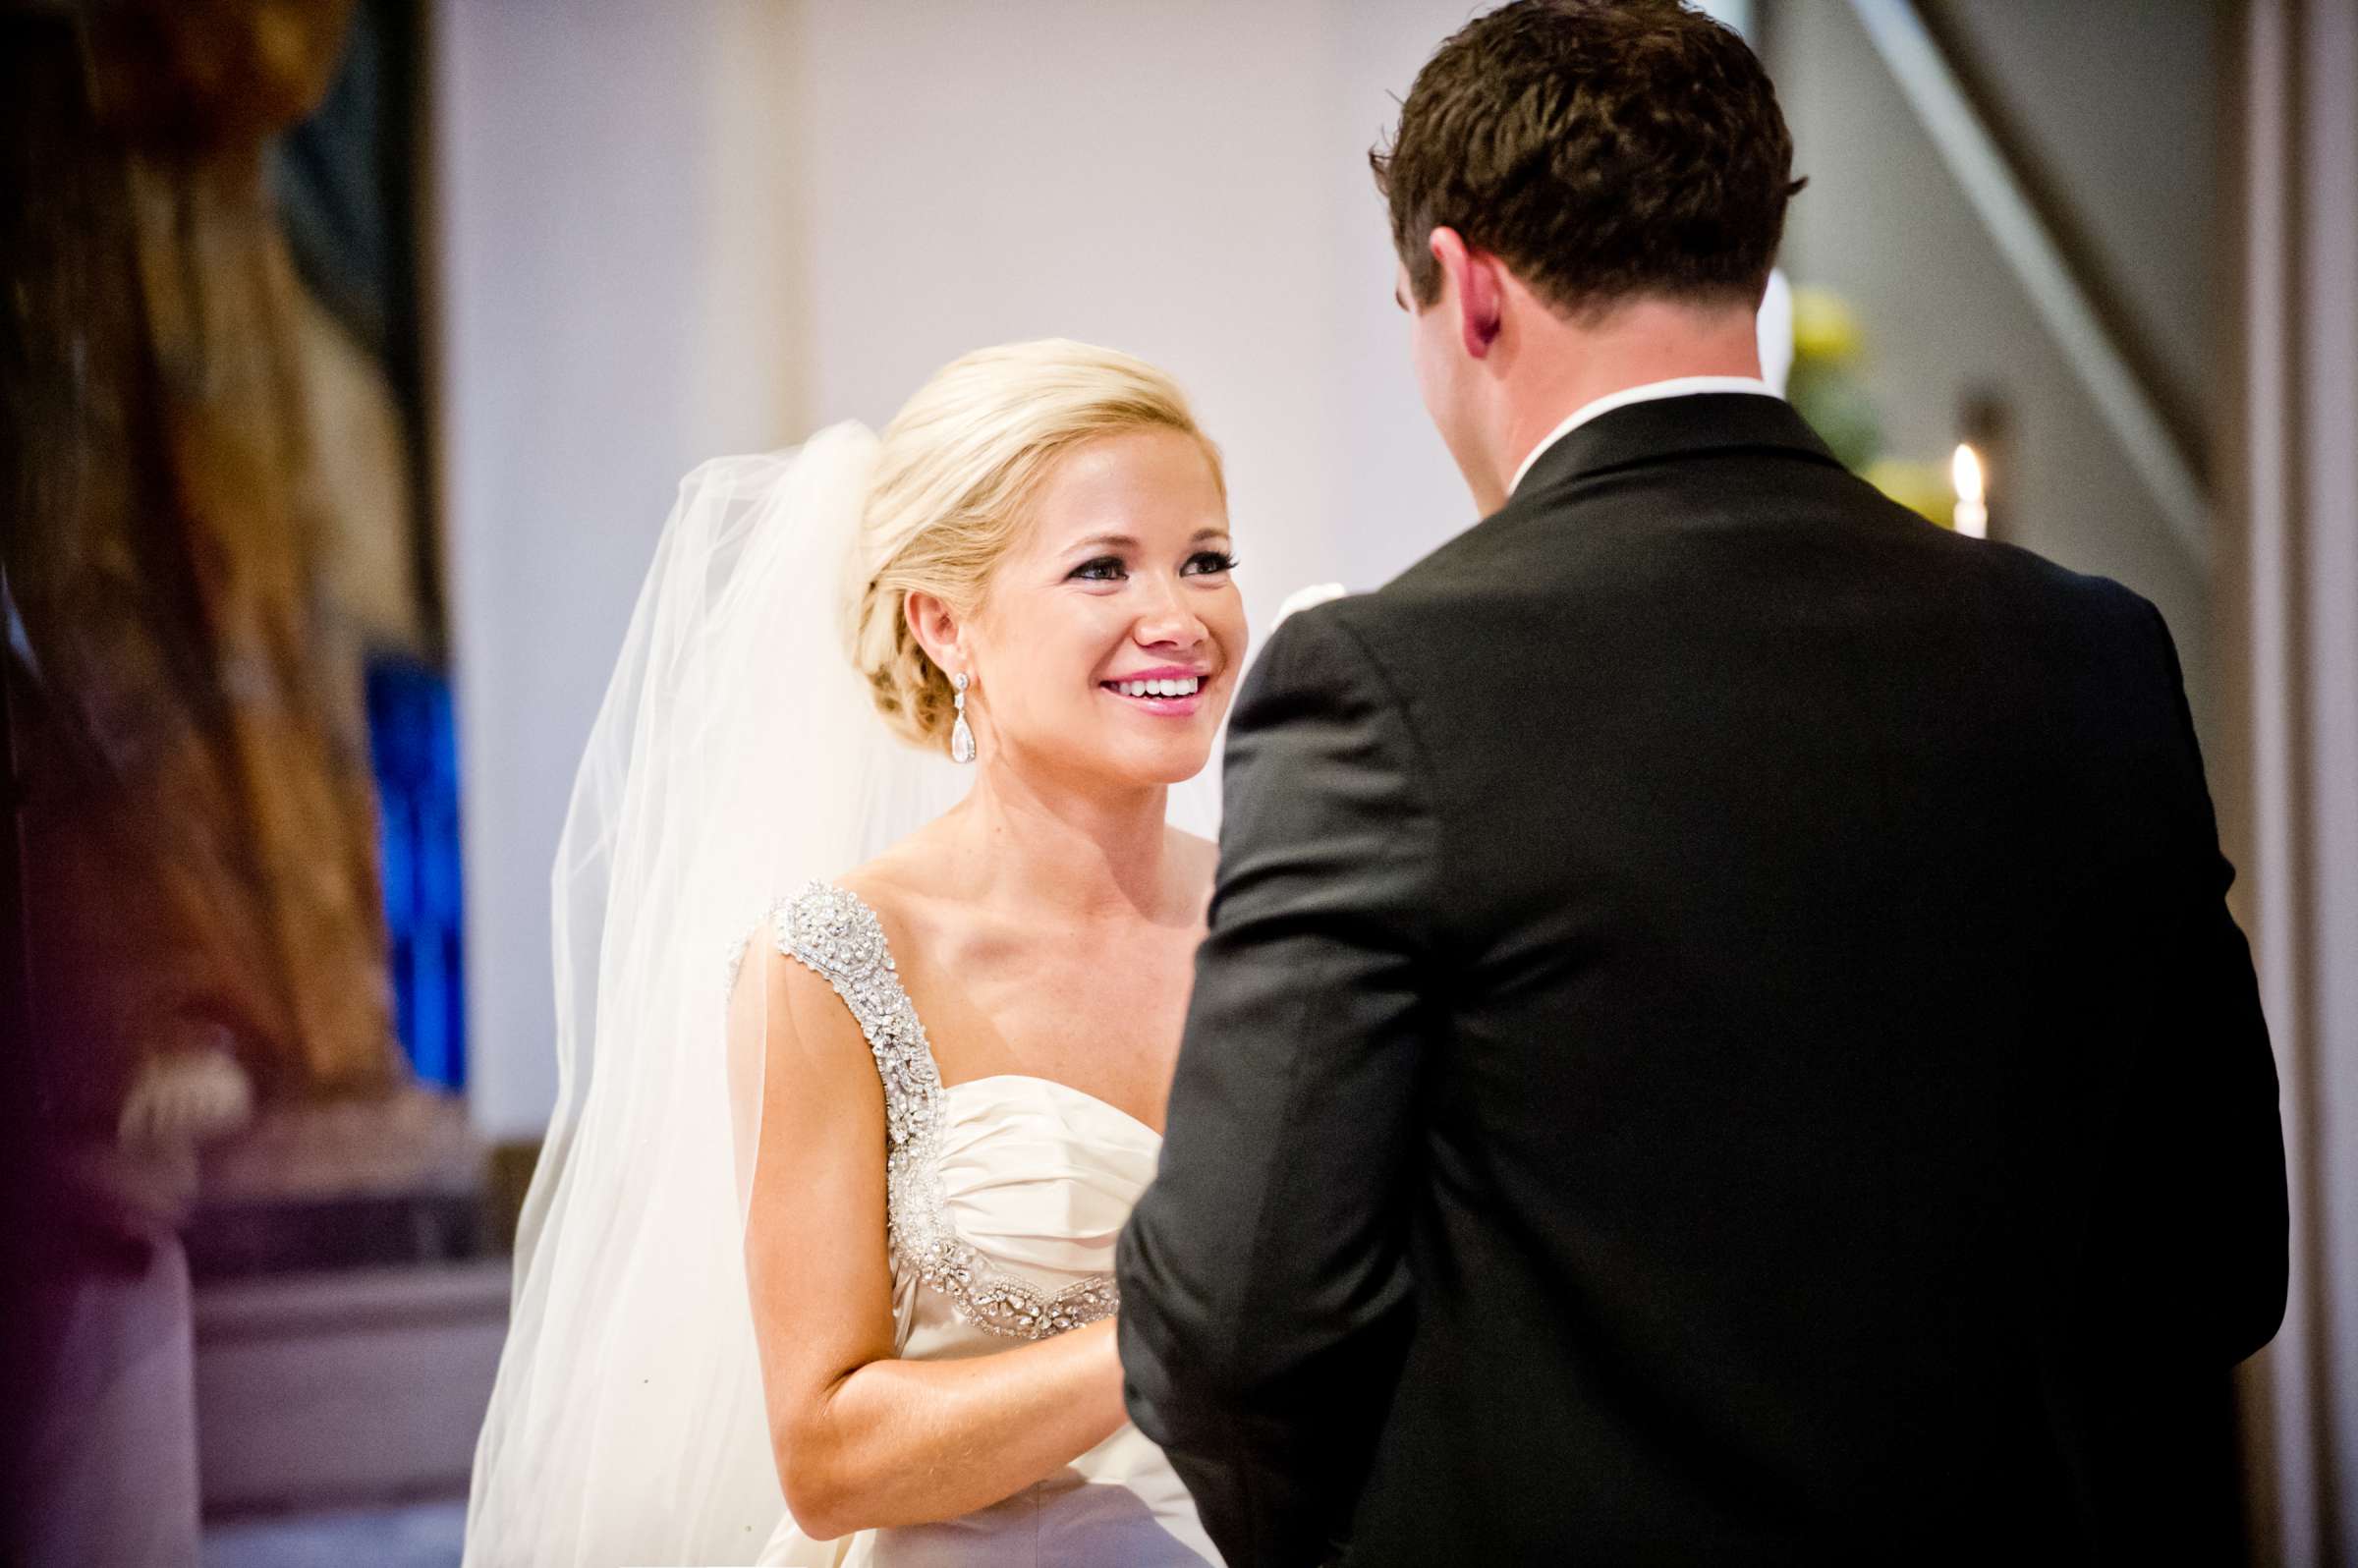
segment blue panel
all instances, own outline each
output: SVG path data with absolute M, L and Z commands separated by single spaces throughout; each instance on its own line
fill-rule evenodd
M 377 656 L 367 666 L 366 697 L 372 759 L 379 796 L 380 856 L 399 1035 L 419 1079 L 454 1090 L 464 1089 L 466 1070 L 461 926 L 460 844 L 454 723 L 449 684 L 444 673 L 404 656 Z

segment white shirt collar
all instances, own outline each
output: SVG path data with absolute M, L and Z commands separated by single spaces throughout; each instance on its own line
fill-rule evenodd
M 1578 409 L 1544 437 L 1522 461 L 1507 490 L 1511 497 L 1540 457 L 1576 428 L 1608 412 L 1637 403 L 1704 393 L 1742 393 L 1777 398 L 1775 390 L 1764 380 L 1755 377 L 1711 375 L 1680 377 L 1633 386 L 1602 396 Z

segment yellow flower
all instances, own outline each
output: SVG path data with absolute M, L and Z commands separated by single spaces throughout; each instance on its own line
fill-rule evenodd
M 1842 364 L 1856 360 L 1864 348 L 1864 333 L 1854 312 L 1840 297 L 1822 287 L 1802 286 L 1793 290 L 1793 328 L 1796 361 Z
M 1870 465 L 1861 476 L 1890 499 L 1944 528 L 1953 527 L 1954 496 L 1950 488 L 1945 465 L 1885 458 Z

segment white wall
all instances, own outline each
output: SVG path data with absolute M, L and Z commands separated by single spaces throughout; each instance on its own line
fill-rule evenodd
M 789 371 L 782 208 L 773 198 L 737 199 L 748 160 L 791 159 L 790 125 L 745 87 L 742 68 L 759 51 L 784 54 L 760 6 L 442 0 L 434 23 L 440 444 L 450 607 L 456 647 L 464 821 L 472 1107 L 493 1137 L 535 1134 L 554 1093 L 547 875 L 573 771 L 676 478 L 702 455 L 778 441 L 796 396 Z
M 546 876 L 573 770 L 676 476 L 705 454 L 788 443 L 833 418 L 881 422 L 935 365 L 972 346 L 1055 333 L 1101 341 L 1164 364 L 1183 380 L 1227 455 L 1248 604 L 1262 627 L 1283 594 L 1310 581 L 1376 585 L 1471 520 L 1470 503 L 1415 401 L 1382 212 L 1363 159 L 1424 57 L 1474 9 L 1464 0 L 1011 0 L 1007 3 L 691 0 L 655 7 L 619 0 L 440 0 L 435 13 L 444 510 L 462 709 L 473 1109 L 490 1137 L 536 1134 L 553 1095 Z
M 1247 595 L 1260 624 L 1285 590 L 1320 577 L 1376 584 L 1468 517 L 1468 503 L 1414 401 L 1385 228 L 1363 156 L 1426 51 L 1463 18 L 1462 4 L 1274 4 L 1254 0 L 1110 6 L 1072 0 L 982 7 L 945 1 L 885 7 L 814 3 L 807 14 L 812 140 L 811 383 L 816 415 L 881 420 L 940 362 L 973 345 L 1058 333 L 1107 343 L 1159 362 L 1181 378 L 1227 456 Z

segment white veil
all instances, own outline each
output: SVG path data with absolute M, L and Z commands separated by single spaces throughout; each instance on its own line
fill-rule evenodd
M 744 1264 L 739 1147 L 750 1148 L 758 1082 L 731 1084 L 724 1025 L 729 958 L 768 906 L 810 878 L 838 875 L 946 808 L 963 788 L 964 771 L 893 740 L 847 657 L 844 617 L 876 441 L 863 426 L 837 424 L 794 452 L 712 461 L 683 480 L 580 769 L 553 872 L 559 1098 L 521 1217 L 511 1329 L 476 1458 L 466 1552 L 468 1566 L 751 1562 L 785 1514 L 766 1428 Z

